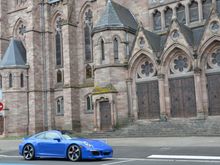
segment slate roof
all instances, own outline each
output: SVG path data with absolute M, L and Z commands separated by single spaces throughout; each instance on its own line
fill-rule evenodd
M 143 29 L 144 34 L 147 39 L 148 39 L 149 43 L 151 46 L 154 52 L 159 52 L 161 49 L 161 43 L 160 45 L 161 41 L 161 37 L 158 35 L 145 29 Z
M 21 41 L 13 39 L 10 42 L 8 47 L 3 57 L 3 58 L 0 63 L 0 67 L 4 67 L 17 66 L 25 66 L 26 62 L 26 50 L 23 45 Z
M 130 11 L 126 8 L 110 0 L 108 0 L 107 4 L 103 13 L 100 19 L 96 25 L 95 26 L 93 32 L 97 32 L 107 28 L 124 28 L 131 31 L 135 33 L 137 31 L 138 25 L 134 17 Z

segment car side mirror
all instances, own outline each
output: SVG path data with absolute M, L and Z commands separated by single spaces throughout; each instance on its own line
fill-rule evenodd
M 53 139 L 59 142 L 62 140 L 59 138 L 55 138 Z

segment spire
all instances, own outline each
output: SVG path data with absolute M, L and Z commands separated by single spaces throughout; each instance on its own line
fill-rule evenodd
M 116 3 L 111 0 L 107 0 L 107 4 L 101 17 L 96 25 L 95 24 L 94 31 L 102 30 L 106 28 L 125 28 L 134 32 L 136 32 L 138 25 L 134 17 L 130 11 L 126 8 Z
M 11 39 L 11 40 L 7 49 L 5 53 L 1 62 L 0 63 L 0 67 L 17 66 L 25 66 L 26 62 L 26 51 L 21 41 L 15 40 L 16 39 Z

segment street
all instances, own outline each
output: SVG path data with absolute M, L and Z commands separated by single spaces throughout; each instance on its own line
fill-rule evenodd
M 180 137 L 176 138 L 143 138 L 125 139 L 127 138 L 119 139 L 109 139 L 108 142 L 113 146 L 114 152 L 114 157 L 110 159 L 98 161 L 94 160 L 89 160 L 77 162 L 71 162 L 64 159 L 40 159 L 32 161 L 25 161 L 22 157 L 18 155 L 17 151 L 15 148 L 19 141 L 11 141 L 11 146 L 9 145 L 10 141 L 0 141 L 0 165 L 39 165 L 37 164 L 46 165 L 52 165 L 61 164 L 66 165 L 70 164 L 81 165 L 115 165 L 119 164 L 128 165 L 205 165 L 220 164 L 220 148 L 219 137 Z M 3 148 L 4 144 L 8 146 L 7 148 Z

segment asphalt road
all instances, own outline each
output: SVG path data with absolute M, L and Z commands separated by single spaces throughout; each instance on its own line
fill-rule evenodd
M 136 146 L 138 147 L 132 146 L 113 146 L 114 150 L 114 158 L 100 161 L 96 161 L 92 160 L 76 162 L 70 162 L 64 159 L 40 159 L 32 161 L 26 161 L 21 157 L 19 157 L 16 150 L 7 152 L 1 152 L 0 159 L 0 165 L 59 165 L 67 165 L 71 164 L 78 165 L 115 165 L 119 164 L 128 165 L 213 165 L 211 164 L 220 165 L 220 147 L 197 147 L 199 146 L 193 147 L 188 146 L 186 147 L 150 147 L 142 146 L 144 147 Z
M 126 165 L 220 165 L 220 137 L 147 137 L 145 138 L 120 138 L 106 139 L 109 144 L 113 146 L 114 152 L 114 158 L 100 161 L 88 160 L 90 161 L 71 162 L 64 159 L 40 159 L 32 161 L 25 161 L 22 157 L 18 155 L 17 147 L 21 140 L 0 140 L 0 165 L 71 165 L 121 165 L 119 164 Z

